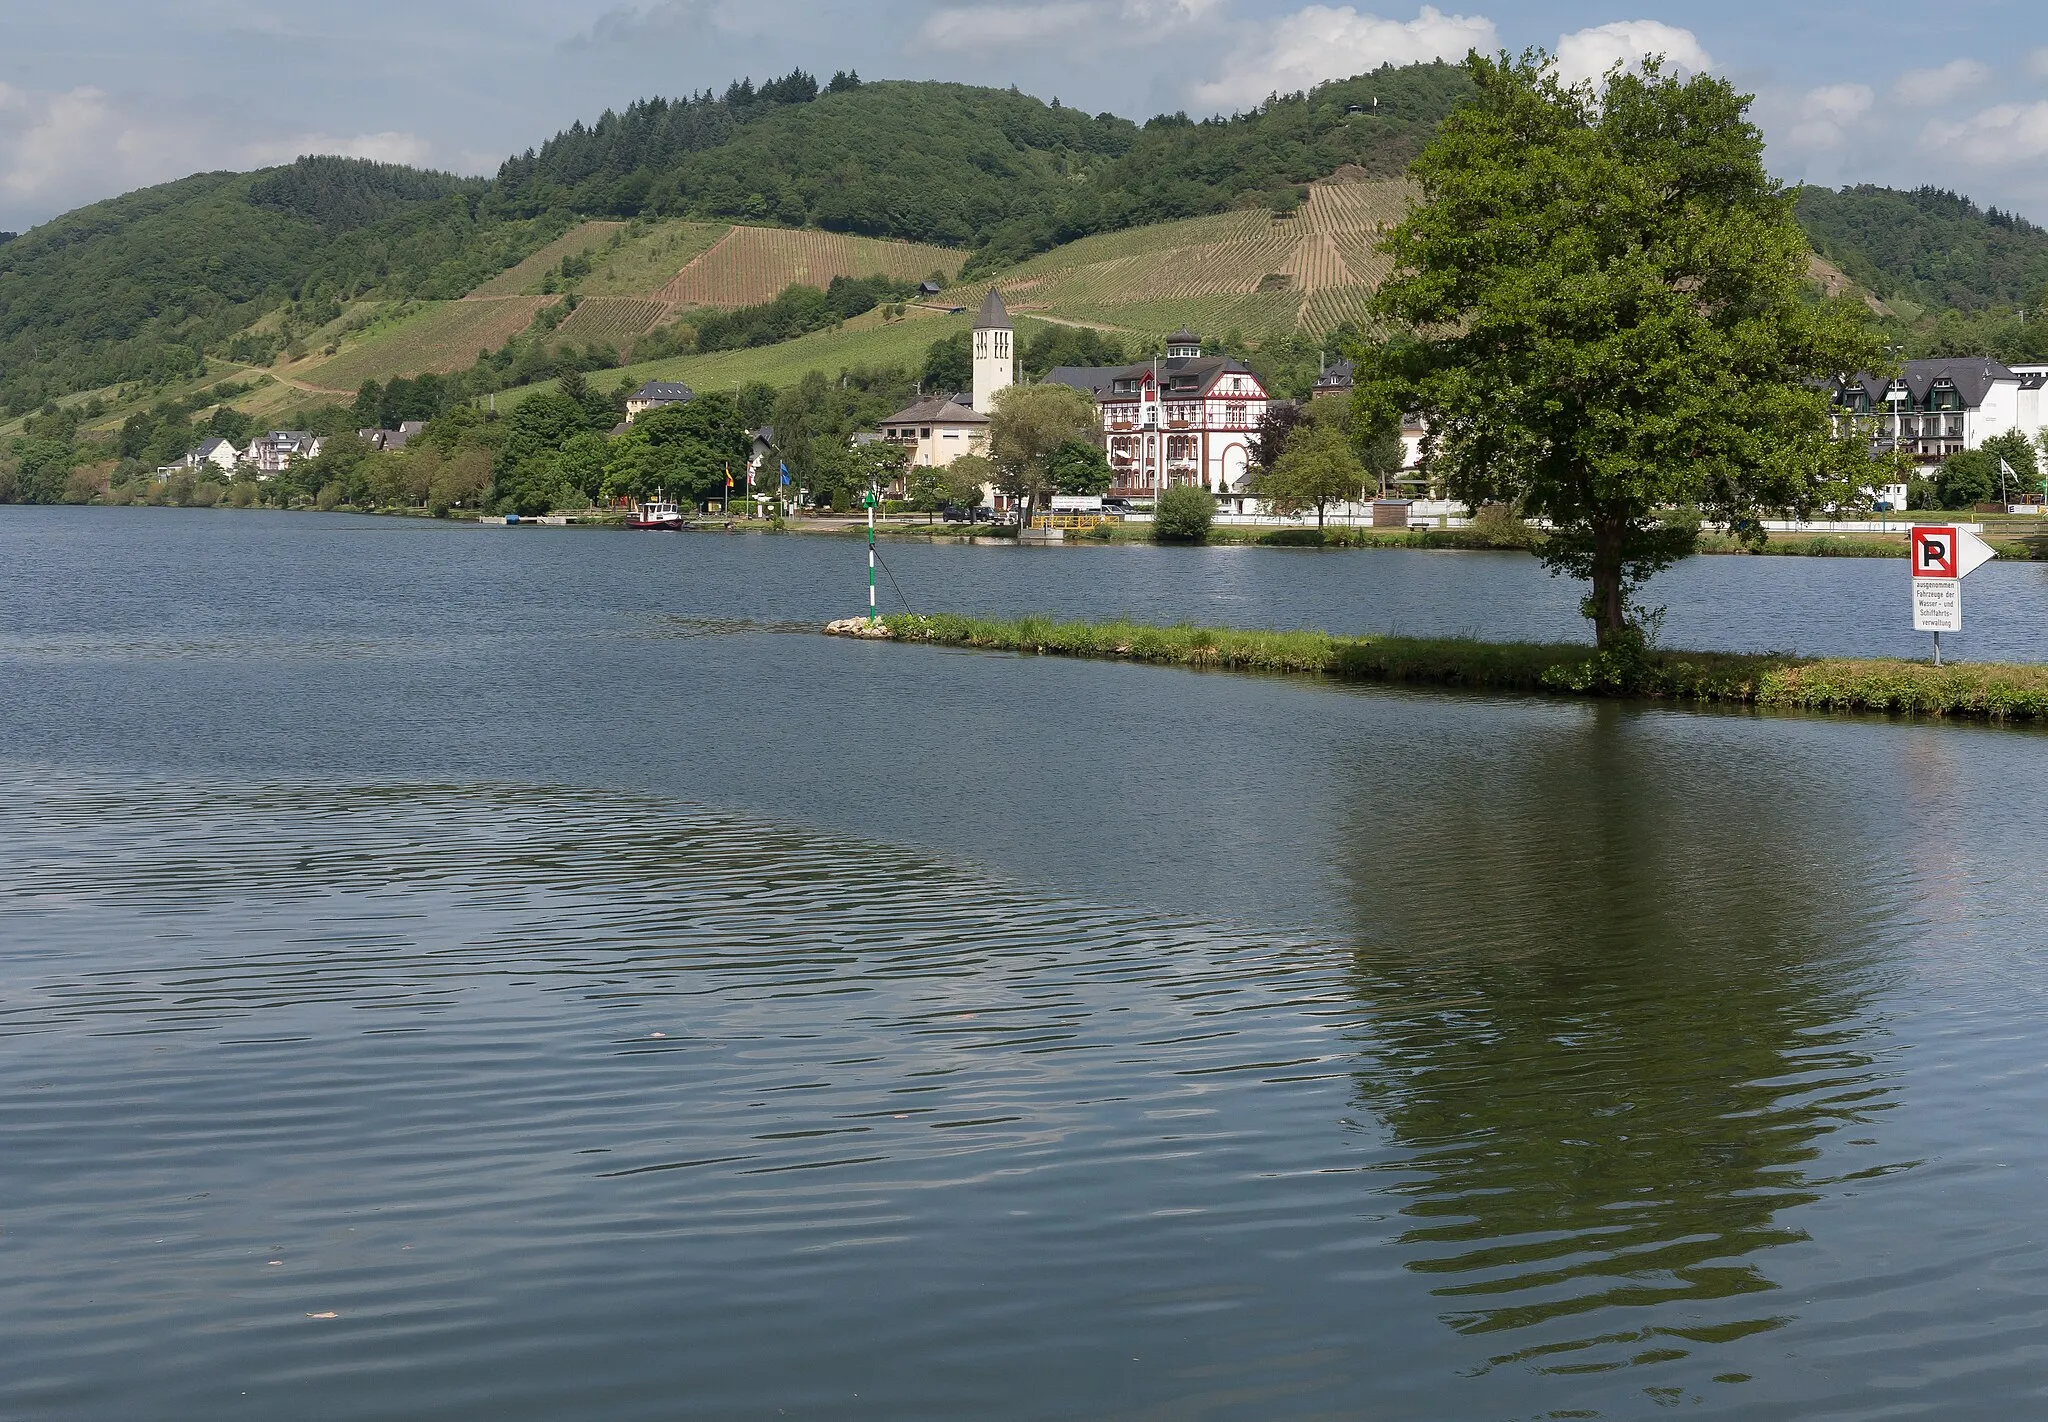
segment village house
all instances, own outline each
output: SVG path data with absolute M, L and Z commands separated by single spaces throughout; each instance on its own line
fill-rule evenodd
M 906 468 L 947 466 L 964 454 L 985 452 L 989 418 L 956 394 L 930 396 L 880 422 L 880 438 L 904 452 Z
M 398 452 L 403 450 L 410 440 L 424 430 L 425 422 L 416 420 L 402 421 L 397 429 L 369 428 L 358 430 L 358 437 L 375 452 Z
M 271 431 L 255 438 L 241 455 L 240 462 L 252 466 L 263 479 L 284 472 L 301 460 L 317 457 L 323 448 L 320 438 L 306 431 Z
M 232 474 L 237 466 L 239 453 L 231 441 L 218 437 L 209 437 L 187 454 L 181 462 L 183 468 L 195 470 L 211 467 L 224 474 Z
M 625 405 L 627 425 L 647 410 L 671 405 L 684 404 L 695 399 L 695 392 L 686 385 L 679 382 L 649 381 L 628 397 Z
M 1202 355 L 1200 337 L 1185 329 L 1169 338 L 1164 359 L 1120 367 L 1056 367 L 1045 378 L 1089 393 L 1098 402 L 1113 481 L 1109 497 L 1150 499 L 1170 485 L 1198 485 L 1218 495 L 1246 494 L 1255 468 L 1250 444 L 1270 403 L 1266 388 L 1255 374 L 1231 357 Z

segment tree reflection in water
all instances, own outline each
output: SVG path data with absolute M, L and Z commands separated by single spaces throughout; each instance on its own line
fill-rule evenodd
M 1348 851 L 1361 929 L 1352 975 L 1369 1013 L 1358 1092 L 1408 1154 L 1400 1169 L 1412 1269 L 1435 1277 L 1449 1325 L 1468 1334 L 1516 1334 L 1488 1363 L 1522 1362 L 1549 1371 L 1595 1371 L 1676 1358 L 1787 1323 L 1792 1303 L 1773 1299 L 1766 1250 L 1806 1239 L 1797 1210 L 1841 1184 L 1815 1171 L 1830 1133 L 1871 1122 L 1888 1107 L 1877 1029 L 1858 1016 L 1881 971 L 1886 865 L 1849 811 L 1812 786 L 1812 759 L 1772 748 L 1756 724 L 1607 707 L 1567 716 L 1473 764 L 1368 784 Z

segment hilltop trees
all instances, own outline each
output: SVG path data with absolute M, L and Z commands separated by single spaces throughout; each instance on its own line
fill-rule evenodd
M 1810 508 L 1860 481 L 1868 450 L 1831 436 L 1823 382 L 1832 372 L 1886 367 L 1879 339 L 1849 311 L 1808 298 L 1806 241 L 1793 219 L 1792 198 L 1763 169 L 1761 133 L 1744 117 L 1748 100 L 1709 74 L 1678 81 L 1650 62 L 1639 75 L 1616 70 L 1600 85 L 1563 86 L 1541 52 L 1467 61 L 1476 97 L 1445 121 L 1412 168 L 1424 199 L 1386 240 L 1397 269 L 1373 300 L 1376 315 L 1418 336 L 1361 352 L 1356 400 L 1364 428 L 1384 428 L 1404 410 L 1422 410 L 1431 425 L 1425 460 L 1468 505 L 1513 504 L 1556 525 L 1542 552 L 1549 566 L 1590 582 L 1584 607 L 1605 650 L 1636 636 L 1630 592 L 1692 546 L 1692 527 L 1659 519 L 1674 504 L 1750 524 L 1760 510 Z

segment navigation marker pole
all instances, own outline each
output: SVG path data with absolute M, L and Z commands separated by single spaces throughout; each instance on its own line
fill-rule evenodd
M 864 501 L 866 505 L 869 538 L 868 551 L 868 574 L 870 609 L 868 622 L 871 627 L 876 624 L 876 548 L 875 541 L 876 533 L 875 512 L 877 501 L 875 490 L 871 487 Z

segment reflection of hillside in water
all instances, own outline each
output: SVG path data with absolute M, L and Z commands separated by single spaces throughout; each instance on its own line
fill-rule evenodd
M 1810 765 L 1716 756 L 1713 723 L 1603 709 L 1506 746 L 1490 763 L 1462 765 L 1425 790 L 1385 782 L 1361 808 L 1350 854 L 1362 929 L 1353 980 L 1372 1017 L 1360 1095 L 1409 1153 L 1405 1244 L 1462 1333 L 1526 1332 L 1493 1358 L 1572 1372 L 1665 1360 L 1783 1324 L 1792 1304 L 1771 1299 L 1766 1249 L 1805 1239 L 1796 1210 L 1837 1184 L 1812 1173 L 1825 1136 L 1886 1109 L 1870 1026 L 1857 1020 L 1878 928 L 1876 851 L 1842 833 L 1843 813 L 1809 788 Z

